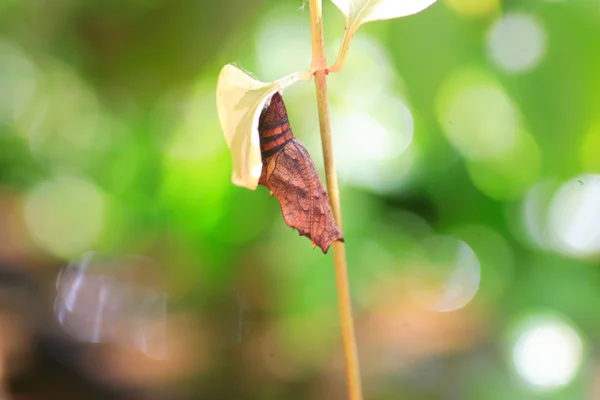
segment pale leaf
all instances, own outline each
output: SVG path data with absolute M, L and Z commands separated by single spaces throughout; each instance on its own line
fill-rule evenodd
M 346 17 L 350 27 L 354 29 L 363 24 L 370 21 L 392 19 L 415 14 L 423 10 L 433 4 L 437 0 L 331 0 Z
M 256 189 L 262 168 L 258 128 L 259 117 L 263 109 L 274 93 L 281 89 L 277 83 L 266 83 L 255 80 L 239 69 L 232 65 L 226 65 L 220 72 L 217 85 L 217 109 L 221 126 L 232 155 L 232 181 L 235 185 L 246 187 L 252 190 Z

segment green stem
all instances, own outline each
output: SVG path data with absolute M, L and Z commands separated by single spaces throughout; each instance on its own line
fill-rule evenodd
M 327 67 L 324 49 L 321 0 L 309 0 L 312 43 L 312 55 L 311 70 L 314 70 L 320 128 L 324 160 L 327 187 L 334 217 L 340 229 L 342 229 L 342 224 L 339 189 L 333 154 L 332 142 L 326 79 L 327 73 Z M 348 279 L 345 249 L 344 243 L 337 241 L 333 244 L 334 259 L 339 303 L 342 338 L 345 360 L 349 400 L 363 400 L 362 393 L 358 355 L 355 336 L 350 292 Z
M 346 367 L 346 371 L 349 399 L 354 400 L 362 400 L 362 395 L 359 362 L 355 336 L 350 292 L 344 243 L 336 240 L 333 244 L 334 261 L 336 276 L 339 306 L 342 337 Z M 339 189 L 334 161 L 329 116 L 329 108 L 327 99 L 326 76 L 325 71 L 321 70 L 315 73 L 320 126 L 327 187 L 334 217 L 341 230 L 342 224 Z
M 347 23 L 346 28 L 342 42 L 339 51 L 336 61 L 334 65 L 329 67 L 328 70 L 331 72 L 339 72 L 342 68 L 345 62 L 351 42 L 353 38 L 356 31 L 356 27 Z

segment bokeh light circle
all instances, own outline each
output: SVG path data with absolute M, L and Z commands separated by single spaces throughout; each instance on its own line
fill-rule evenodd
M 140 351 L 155 359 L 165 359 L 165 329 L 167 314 L 167 301 L 168 293 L 162 289 L 162 276 L 158 267 L 153 260 L 139 256 L 127 256 L 111 258 L 100 256 L 94 252 L 88 252 L 62 268 L 57 278 L 54 305 L 55 316 L 65 332 L 74 339 L 80 342 L 99 343 L 117 343 L 132 350 Z
M 92 183 L 83 179 L 68 177 L 60 177 L 51 180 L 39 183 L 26 195 L 24 211 L 25 219 L 29 231 L 35 242 L 47 251 L 58 256 L 69 257 L 88 249 L 97 239 L 102 229 L 105 212 L 105 202 L 101 190 Z
M 0 89 L 0 123 L 10 123 L 21 114 L 31 99 L 36 89 L 38 76 L 38 71 L 35 65 L 17 48 L 7 41 L 0 39 Z
M 487 300 L 496 299 L 504 293 L 510 286 L 515 278 L 514 273 L 516 262 L 516 256 L 512 247 L 505 237 L 499 232 L 484 224 L 467 224 L 457 226 L 450 231 L 451 235 L 469 244 L 477 256 L 481 266 L 481 275 L 482 279 L 478 297 Z
M 38 63 L 39 72 L 35 89 L 30 99 L 24 106 L 22 112 L 16 115 L 14 123 L 15 131 L 27 140 L 32 154 L 39 162 L 66 169 L 79 168 L 103 157 L 121 140 L 128 136 L 125 126 L 118 119 L 106 113 L 92 88 L 69 66 L 58 60 L 49 58 Z
M 221 135 L 211 133 L 221 131 L 214 96 L 214 88 L 212 83 L 200 81 L 185 100 L 178 103 L 179 109 L 177 114 L 173 116 L 179 122 L 172 133 L 165 142 L 166 154 L 170 159 L 185 160 L 197 160 L 208 159 L 227 149 L 226 142 Z M 168 103 L 169 99 L 165 99 L 164 103 Z M 163 108 L 167 104 L 161 104 Z
M 471 69 L 463 69 L 452 75 L 444 82 L 437 97 L 437 111 L 439 122 L 450 141 L 458 151 L 466 157 L 474 160 L 500 156 L 505 153 L 512 150 L 519 135 L 519 121 L 520 117 L 517 109 L 510 98 L 495 80 L 482 71 Z
M 344 65 L 343 73 L 329 74 L 328 89 L 332 104 L 351 104 L 358 107 L 368 107 L 373 105 L 384 93 L 395 94 L 391 88 L 404 86 L 399 80 L 389 50 L 382 44 L 378 38 L 370 36 L 360 36 L 353 39 L 352 48 L 348 55 Z
M 311 51 L 310 28 L 306 19 L 297 14 L 289 13 L 285 9 L 277 9 L 266 16 L 256 37 L 257 71 L 262 81 L 275 80 L 287 75 L 294 71 L 305 70 L 309 66 L 311 58 Z
M 549 314 L 529 316 L 516 325 L 512 347 L 512 362 L 516 372 L 526 382 L 538 390 L 550 391 L 569 384 L 575 377 L 580 367 L 583 356 L 583 343 L 582 339 L 575 329 L 561 317 Z
M 541 24 L 531 15 L 520 13 L 507 13 L 497 20 L 492 26 L 487 36 L 487 46 L 488 54 L 496 65 L 507 72 L 514 73 L 520 73 L 534 68 L 542 59 L 546 51 L 547 42 L 545 31 Z
M 338 165 L 341 180 L 349 183 L 379 191 L 385 191 L 394 189 L 405 174 L 412 160 L 411 153 L 405 151 L 410 145 L 413 135 L 413 117 L 407 106 L 399 99 L 389 96 L 383 96 L 378 101 L 379 109 L 371 112 L 365 112 L 364 108 L 358 109 L 342 109 L 336 108 L 332 113 L 332 127 L 336 136 L 338 145 L 335 149 L 336 161 Z M 385 111 L 393 111 L 385 121 L 382 117 Z
M 414 257 L 410 262 L 409 277 L 412 296 L 426 308 L 435 311 L 453 311 L 465 307 L 475 296 L 480 286 L 481 270 L 479 261 L 474 251 L 464 242 L 450 236 L 435 236 L 426 239 L 420 243 Z
M 590 174 L 577 177 L 562 185 L 553 197 L 548 213 L 548 224 L 555 248 L 559 251 L 569 255 L 578 256 L 586 256 L 600 252 L 600 175 L 594 175 Z
M 532 135 L 525 131 L 519 131 L 517 139 L 513 146 L 501 155 L 480 160 L 467 160 L 467 169 L 472 182 L 481 192 L 492 198 L 500 200 L 510 200 L 521 197 L 537 180 L 541 172 L 542 153 Z

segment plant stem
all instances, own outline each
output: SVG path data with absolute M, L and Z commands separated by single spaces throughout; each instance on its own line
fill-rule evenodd
M 309 0 L 310 18 L 311 41 L 312 45 L 312 57 L 310 70 L 313 71 L 323 70 L 326 66 L 326 58 L 324 50 L 324 44 L 322 24 L 322 5 L 321 0 Z
M 356 27 L 347 23 L 345 32 L 343 38 L 336 61 L 334 65 L 329 67 L 328 70 L 331 72 L 337 72 L 341 70 L 345 62 L 350 45 L 356 31 Z
M 285 89 L 293 84 L 298 81 L 310 81 L 313 76 L 310 72 L 306 71 L 298 71 L 279 79 L 275 82 L 281 89 Z
M 322 23 L 322 9 L 320 0 L 309 0 L 312 43 L 312 55 L 311 70 L 314 70 L 320 128 L 326 177 L 326 183 L 334 217 L 337 224 L 342 230 L 342 223 L 339 190 L 337 176 L 334 162 L 326 82 L 327 68 L 324 46 Z M 362 400 L 362 394 L 359 363 L 354 328 L 344 243 L 336 241 L 333 245 L 340 315 L 342 339 L 345 359 L 348 394 L 350 400 Z

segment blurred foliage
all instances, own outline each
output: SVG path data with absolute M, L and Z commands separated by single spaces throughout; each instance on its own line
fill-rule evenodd
M 599 397 L 597 348 L 600 328 L 595 312 L 600 304 L 600 210 L 600 128 L 600 7 L 596 1 L 439 0 L 435 5 L 415 16 L 365 25 L 359 30 L 344 71 L 330 76 L 334 144 L 342 182 L 342 209 L 365 390 L 367 399 L 574 399 Z M 232 61 L 265 81 L 309 67 L 308 10 L 298 1 L 0 0 L 0 270 L 31 276 L 47 293 L 60 269 L 89 250 L 118 257 L 139 254 L 155 261 L 169 299 L 167 359 L 157 362 L 111 350 L 96 355 L 113 375 L 84 362 L 75 369 L 92 369 L 92 390 L 70 382 L 69 372 L 46 366 L 2 369 L 27 359 L 25 350 L 9 354 L 7 334 L 0 334 L 0 382 L 6 378 L 8 393 L 39 393 L 42 398 L 65 398 L 69 391 L 86 397 L 105 389 L 135 388 L 135 398 L 152 398 L 145 389 L 162 398 L 343 399 L 345 394 L 332 255 L 323 256 L 284 224 L 277 203 L 263 187 L 253 191 L 231 185 L 231 158 L 217 119 L 214 92 L 219 68 Z M 529 382 L 520 371 L 514 330 L 527 316 L 550 312 L 573 329 L 583 344 L 582 359 L 575 363 L 574 376 L 557 385 Z M 303 82 L 286 91 L 285 97 L 296 136 L 304 142 L 322 172 L 314 88 Z M 329 60 L 332 64 L 343 32 L 344 19 L 328 0 L 323 4 Z M 521 15 L 511 33 L 496 40 L 490 32 L 500 18 Z M 1 331 L 16 331 L 20 324 L 4 317 L 17 310 L 0 295 Z M 565 353 L 568 361 L 577 348 L 559 341 L 540 345 L 544 354 Z M 17 314 L 27 328 L 44 326 L 36 310 Z M 444 249 L 455 244 L 473 254 L 475 265 Z M 50 342 L 51 353 L 63 361 L 65 349 Z M 0 274 L 0 294 L 14 286 Z M 547 355 L 545 363 L 566 365 L 567 360 Z M 51 309 L 51 296 L 39 302 Z M 568 350 L 554 352 L 563 343 Z

